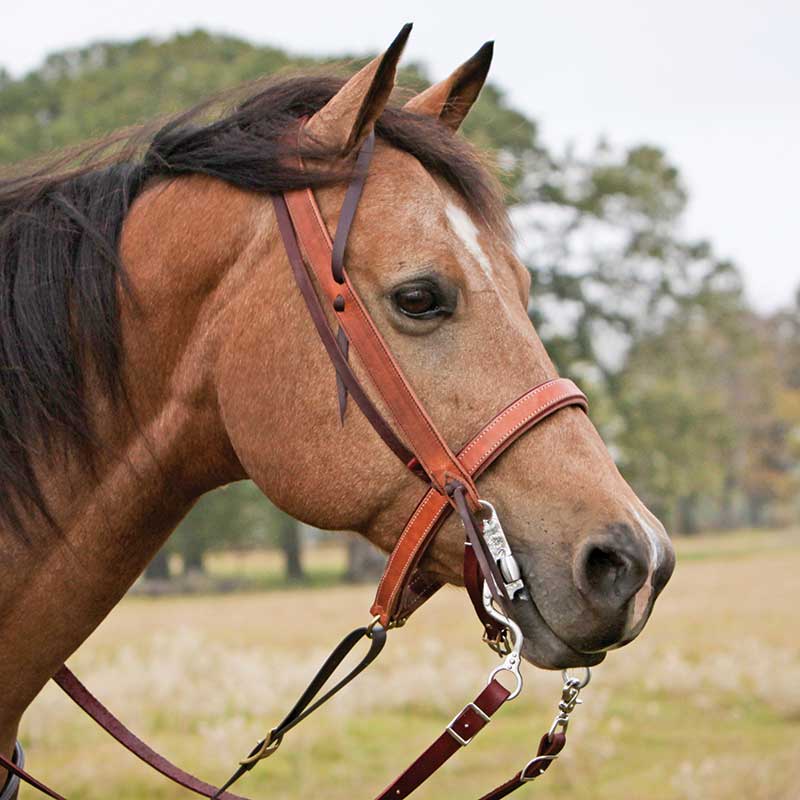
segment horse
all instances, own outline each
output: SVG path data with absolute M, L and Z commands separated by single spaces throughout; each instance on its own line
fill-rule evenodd
M 400 368 L 446 443 L 456 453 L 476 430 L 528 387 L 557 379 L 556 371 L 529 318 L 530 274 L 516 256 L 501 187 L 481 156 L 458 132 L 486 80 L 493 51 L 489 43 L 442 81 L 402 103 L 395 101 L 395 73 L 409 29 L 405 28 L 388 49 L 347 80 L 323 74 L 280 76 L 253 86 L 242 101 L 212 117 L 207 102 L 167 122 L 124 133 L 0 181 L 0 537 L 4 554 L 0 590 L 0 754 L 12 757 L 22 715 L 44 685 L 121 599 L 196 500 L 214 487 L 249 478 L 283 511 L 319 529 L 354 531 L 389 553 L 419 495 L 420 477 L 394 457 L 366 416 L 348 405 L 296 284 L 271 197 L 312 188 L 324 225 L 333 237 L 359 154 L 371 136 L 375 147 L 347 244 L 347 273 Z M 514 616 L 524 636 L 523 658 L 544 670 L 595 665 L 641 632 L 674 567 L 674 553 L 665 530 L 624 480 L 586 412 L 574 406 L 560 409 L 519 440 L 479 478 L 480 489 L 501 516 L 530 601 L 514 604 Z M 445 522 L 423 554 L 419 570 L 436 582 L 463 585 L 464 533 L 455 514 Z M 358 352 L 348 358 L 375 409 L 393 420 L 388 400 L 371 382 Z M 333 326 L 336 311 L 326 304 L 323 311 Z

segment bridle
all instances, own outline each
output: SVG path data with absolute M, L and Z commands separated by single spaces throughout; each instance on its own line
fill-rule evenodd
M 520 667 L 523 636 L 513 617 L 513 599 L 530 601 L 517 564 L 493 506 L 480 497 L 475 481 L 510 445 L 544 419 L 569 405 L 588 410 L 586 397 L 571 380 L 557 378 L 533 387 L 500 411 L 457 455 L 451 451 L 409 384 L 349 278 L 344 265 L 347 241 L 374 151 L 375 136 L 373 131 L 361 146 L 332 241 L 311 188 L 293 190 L 272 197 L 277 223 L 296 282 L 336 373 L 340 417 L 350 396 L 387 446 L 427 488 L 391 551 L 371 609 L 372 622 L 351 632 L 336 647 L 286 717 L 256 744 L 222 788 L 213 787 L 176 767 L 133 734 L 97 700 L 65 665 L 52 678 L 81 708 L 126 748 L 170 779 L 196 793 L 221 800 L 244 800 L 227 789 L 260 761 L 276 752 L 288 732 L 345 686 L 376 659 L 386 643 L 388 630 L 401 625 L 443 585 L 419 572 L 420 559 L 447 517 L 456 510 L 465 528 L 464 583 L 484 630 L 484 641 L 504 659 L 490 674 L 484 689 L 456 715 L 442 733 L 376 800 L 406 798 L 487 725 L 496 711 L 522 691 Z M 545 772 L 566 744 L 566 730 L 580 692 L 590 679 L 589 669 L 583 681 L 565 673 L 559 711 L 532 759 L 508 781 L 482 796 L 481 800 L 499 800 Z M 19 743 L 11 760 L 0 754 L 0 765 L 11 773 L 0 800 L 15 798 L 20 778 L 56 800 L 64 798 L 25 771 Z M 351 347 L 399 429 L 400 436 L 377 409 L 349 364 Z M 356 666 L 326 692 L 319 694 L 340 663 L 365 638 L 369 649 Z M 498 678 L 508 672 L 515 684 L 507 689 Z M 335 318 L 336 334 L 327 319 L 330 313 Z

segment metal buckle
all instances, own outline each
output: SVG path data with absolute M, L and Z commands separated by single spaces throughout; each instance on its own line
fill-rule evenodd
M 276 729 L 273 728 L 264 739 L 260 747 L 254 754 L 239 761 L 240 766 L 251 766 L 259 761 L 269 757 L 275 753 L 279 747 L 282 741 L 282 736 L 273 741 L 272 738 Z
M 372 633 L 375 627 L 383 627 L 387 630 L 403 627 L 405 625 L 408 618 L 393 619 L 389 621 L 388 625 L 383 626 L 380 621 L 380 615 L 376 615 L 367 626 L 366 634 L 367 638 L 372 638 Z
M 483 604 L 486 611 L 491 617 L 502 624 L 510 632 L 513 642 L 502 663 L 491 671 L 488 678 L 490 683 L 499 672 L 506 671 L 511 672 L 516 681 L 516 685 L 506 700 L 512 700 L 518 696 L 522 688 L 523 681 L 520 673 L 521 657 L 521 652 L 523 641 L 523 636 L 520 628 L 514 620 L 504 615 L 493 606 L 491 591 L 484 580 L 483 589 Z
M 467 739 L 464 738 L 456 731 L 452 727 L 470 708 L 487 723 L 491 721 L 491 717 L 484 712 L 481 708 L 471 701 L 451 720 L 446 729 L 449 734 L 458 742 L 460 746 L 464 747 L 468 745 L 479 731 L 476 731 L 472 736 Z
M 544 772 L 544 768 L 541 768 L 533 774 L 528 774 L 529 769 L 539 762 L 550 762 L 558 758 L 557 754 L 553 755 L 542 755 L 534 758 L 526 764 L 521 771 L 518 780 L 521 782 L 528 782 L 533 780 Z
M 577 706 L 583 702 L 579 697 L 581 690 L 587 686 L 591 679 L 591 670 L 586 666 L 583 680 L 570 676 L 568 670 L 563 670 L 562 675 L 564 682 L 561 700 L 558 705 L 558 711 L 548 732 L 548 737 L 552 737 L 560 728 L 562 733 L 566 733 L 571 715 Z

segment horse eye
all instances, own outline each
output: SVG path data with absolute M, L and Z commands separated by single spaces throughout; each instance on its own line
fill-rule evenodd
M 426 319 L 437 316 L 441 313 L 448 313 L 442 306 L 439 294 L 435 287 L 427 283 L 407 284 L 396 290 L 393 295 L 394 302 L 400 312 L 411 318 Z

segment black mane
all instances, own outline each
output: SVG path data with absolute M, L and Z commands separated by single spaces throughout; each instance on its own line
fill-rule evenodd
M 340 78 L 302 76 L 264 82 L 231 111 L 212 117 L 213 101 L 204 103 L 164 124 L 115 134 L 100 142 L 63 155 L 36 169 L 17 168 L 14 176 L 0 179 L 0 522 L 27 538 L 22 520 L 30 510 L 50 519 L 34 469 L 34 457 L 47 456 L 57 446 L 80 447 L 89 457 L 95 445 L 86 403 L 87 364 L 91 364 L 104 389 L 114 400 L 122 397 L 120 325 L 117 291 L 125 276 L 116 250 L 128 208 L 149 179 L 202 173 L 254 192 L 270 193 L 342 179 L 345 175 L 300 173 L 287 158 L 287 133 L 299 119 L 320 109 L 342 85 Z M 379 137 L 416 157 L 425 167 L 451 184 L 490 224 L 503 230 L 507 224 L 501 194 L 471 147 L 433 119 L 411 114 L 391 105 L 384 112 L 375 129 Z

